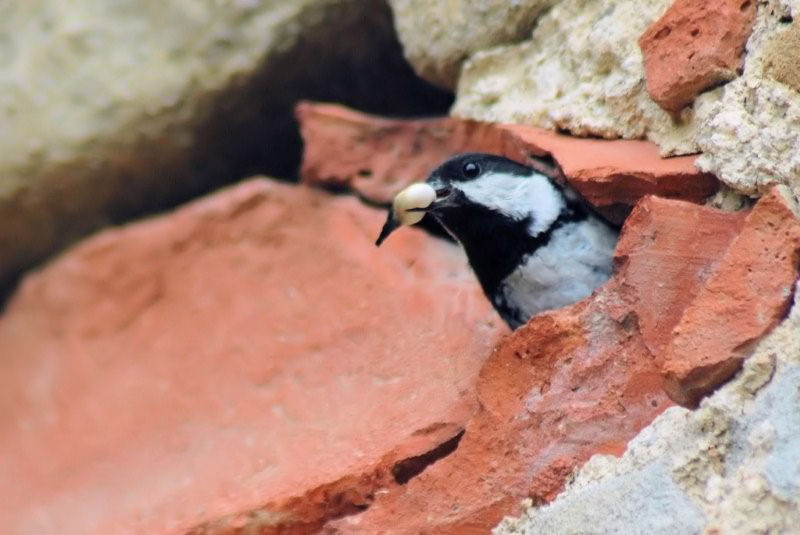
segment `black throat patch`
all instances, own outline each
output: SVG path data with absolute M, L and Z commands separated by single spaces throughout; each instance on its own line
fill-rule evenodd
M 538 249 L 547 245 L 555 231 L 567 224 L 587 219 L 589 214 L 585 207 L 578 202 L 568 202 L 556 219 L 547 229 L 535 236 L 531 235 L 529 229 L 532 222 L 531 218 L 516 220 L 479 204 L 461 204 L 457 209 L 447 210 L 436 216 L 448 230 L 463 246 L 470 264 L 487 296 L 504 319 L 514 328 L 528 319 L 519 319 L 519 311 L 511 310 L 501 297 L 500 288 L 502 281 L 520 265 L 524 257 L 534 253 Z

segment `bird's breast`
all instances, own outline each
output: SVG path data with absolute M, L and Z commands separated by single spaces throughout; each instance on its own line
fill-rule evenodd
M 599 286 L 606 282 L 612 273 L 613 253 L 618 234 L 599 221 L 591 218 L 586 220 L 566 225 L 554 232 L 548 243 L 523 258 L 519 265 L 503 280 L 497 293 L 493 298 L 496 306 L 506 308 L 523 323 L 536 313 L 568 305 L 587 297 Z

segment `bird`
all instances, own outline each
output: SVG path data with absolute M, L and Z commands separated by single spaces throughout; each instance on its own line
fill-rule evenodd
M 464 250 L 470 266 L 491 304 L 512 330 L 518 328 L 538 313 L 572 304 L 588 296 L 611 277 L 613 269 L 613 255 L 620 229 L 604 218 L 554 171 L 546 165 L 525 165 L 501 156 L 482 153 L 464 153 L 452 156 L 432 171 L 424 182 L 410 185 L 396 196 L 376 243 L 379 247 L 397 228 L 419 222 L 426 215 L 433 217 Z

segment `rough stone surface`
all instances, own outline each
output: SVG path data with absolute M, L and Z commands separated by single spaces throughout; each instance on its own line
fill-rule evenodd
M 414 113 L 446 109 L 450 100 L 421 83 L 404 60 L 392 28 L 390 10 L 384 3 L 367 0 L 226 1 L 208 0 L 155 1 L 119 1 L 89 0 L 73 3 L 45 0 L 0 2 L 0 295 L 15 275 L 76 238 L 102 226 L 174 204 L 213 187 L 258 171 L 290 176 L 299 162 L 300 144 L 292 118 L 292 106 L 299 97 L 339 100 L 371 111 Z
M 392 120 L 367 115 L 334 105 L 303 103 L 296 108 L 305 144 L 301 177 L 305 182 L 351 188 L 370 201 L 388 203 L 397 192 L 409 183 L 421 180 L 445 159 L 458 152 L 477 151 L 501 154 L 524 163 L 533 155 L 550 155 L 556 159 L 568 181 L 597 207 L 631 206 L 644 195 L 651 194 L 699 202 L 716 192 L 719 183 L 712 175 L 701 173 L 693 166 L 694 157 L 661 158 L 655 145 L 644 141 L 579 139 L 532 127 L 479 123 L 451 118 L 420 120 Z
M 198 525 L 200 531 L 268 530 L 281 526 L 308 530 L 329 518 L 367 507 L 378 490 L 396 487 L 395 479 L 411 475 L 428 452 L 453 441 L 476 407 L 474 389 L 478 371 L 505 328 L 487 303 L 457 247 L 407 228 L 378 251 L 372 243 L 385 215 L 352 199 L 256 179 L 188 206 L 169 216 L 106 232 L 75 247 L 41 271 L 28 276 L 0 319 L 0 523 L 5 533 L 179 533 Z
M 742 68 L 744 48 L 755 20 L 756 4 L 755 0 L 725 0 L 714 2 L 702 0 L 676 0 L 661 18 L 649 26 L 639 39 L 644 61 L 647 90 L 654 101 L 667 111 L 676 112 L 690 104 L 701 91 L 735 78 Z
M 648 138 L 660 144 L 663 154 L 685 154 L 697 152 L 694 115 L 703 112 L 718 96 L 718 91 L 707 94 L 679 117 L 673 118 L 650 98 L 645 86 L 644 66 L 637 40 L 652 22 L 659 18 L 671 4 L 671 0 L 643 2 L 636 0 L 563 0 L 539 19 L 530 40 L 517 44 L 477 52 L 466 62 L 459 83 L 453 113 L 459 117 L 498 122 L 509 122 L 565 130 L 577 135 L 613 138 Z
M 797 409 L 800 399 L 800 307 L 796 307 L 787 319 L 760 343 L 735 379 L 708 398 L 695 411 L 674 407 L 666 411 L 632 441 L 622 458 L 599 455 L 592 458 L 578 473 L 565 492 L 549 505 L 529 508 L 521 518 L 507 518 L 493 533 L 497 535 L 526 534 L 624 533 L 638 534 L 669 533 L 795 533 L 800 520 L 800 415 Z
M 394 14 L 395 24 L 407 58 L 421 76 L 441 86 L 451 89 L 455 88 L 462 62 L 475 51 L 496 45 L 513 42 L 528 36 L 537 16 L 546 8 L 554 4 L 559 0 L 519 0 L 511 2 L 487 2 L 483 0 L 450 0 L 443 2 L 432 2 L 428 0 L 389 0 Z
M 760 200 L 746 218 L 743 228 L 719 263 L 718 269 L 707 280 L 697 298 L 685 311 L 664 354 L 664 369 L 667 379 L 666 387 L 671 397 L 681 404 L 692 405 L 729 378 L 740 368 L 743 360 L 752 350 L 752 345 L 784 318 L 791 302 L 792 292 L 800 267 L 800 222 L 796 206 L 785 188 L 776 188 Z
M 512 123 L 566 131 L 575 135 L 633 139 L 646 138 L 658 144 L 664 156 L 703 152 L 697 165 L 721 178 L 732 189 L 750 195 L 761 195 L 777 182 L 791 186 L 796 197 L 800 197 L 800 140 L 800 78 L 797 57 L 799 3 L 785 0 L 703 2 L 691 0 L 670 1 L 641 2 L 637 0 L 563 0 L 538 18 L 529 40 L 476 50 L 464 63 L 451 113 L 457 117 L 491 122 Z M 669 112 L 659 107 L 647 91 L 644 63 L 637 41 L 644 35 L 650 92 Z M 719 88 L 712 87 L 733 78 L 741 67 L 742 45 L 745 38 L 743 74 Z M 415 31 L 422 35 L 434 24 L 420 20 Z
M 744 75 L 725 86 L 722 99 L 711 108 L 707 121 L 702 122 L 697 141 L 704 154 L 698 160 L 698 165 L 705 170 L 712 172 L 733 188 L 751 194 L 764 194 L 772 184 L 781 183 L 789 186 L 796 197 L 800 197 L 800 97 L 796 81 L 800 68 L 800 63 L 791 59 L 796 57 L 797 23 L 790 21 L 800 15 L 797 4 L 772 0 L 759 3 L 757 20 L 747 47 Z
M 728 213 L 706 207 L 655 197 L 646 197 L 636 207 L 627 219 L 617 248 L 616 271 L 620 286 L 625 292 L 624 302 L 633 305 L 638 328 L 651 354 L 661 356 L 674 336 L 673 330 L 681 321 L 687 306 L 700 295 L 708 280 L 716 271 L 722 259 L 739 235 L 745 220 L 745 212 Z M 719 343 L 720 339 L 714 338 L 710 343 Z
M 638 204 L 626 225 L 617 250 L 618 269 L 613 279 L 590 298 L 570 307 L 537 316 L 502 342 L 481 371 L 478 387 L 481 410 L 468 424 L 457 450 L 408 483 L 404 489 L 382 494 L 366 512 L 329 523 L 327 532 L 356 533 L 377 533 L 391 526 L 392 533 L 485 533 L 505 514 L 511 514 L 525 496 L 538 501 L 551 500 L 559 493 L 569 474 L 595 452 L 618 454 L 636 430 L 670 405 L 664 393 L 656 351 L 688 305 L 695 300 L 709 274 L 715 272 L 719 252 L 724 251 L 735 238 L 742 217 L 687 203 L 648 197 Z M 664 310 L 664 325 L 647 323 L 655 308 Z
M 497 349 L 482 370 L 479 385 L 481 412 L 469 422 L 458 449 L 406 485 L 404 491 L 380 495 L 366 512 L 330 523 L 327 531 L 339 533 L 378 533 L 389 527 L 397 534 L 486 532 L 505 515 L 517 510 L 517 501 L 530 494 L 541 500 L 555 498 L 569 473 L 596 452 L 619 453 L 627 441 L 670 403 L 662 391 L 660 376 L 642 342 L 625 325 L 610 318 L 601 298 L 591 303 L 586 301 L 562 311 L 537 316 Z
M 766 46 L 764 57 L 764 75 L 768 78 L 790 87 L 796 92 L 800 92 L 800 69 L 796 66 L 800 60 L 800 24 L 791 24 L 788 29 L 777 34 Z

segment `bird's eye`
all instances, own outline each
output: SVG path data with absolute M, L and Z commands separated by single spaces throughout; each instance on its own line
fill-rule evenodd
M 469 178 L 473 178 L 477 177 L 480 173 L 480 167 L 477 163 L 473 162 L 468 162 L 463 165 L 462 171 L 465 177 Z

